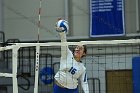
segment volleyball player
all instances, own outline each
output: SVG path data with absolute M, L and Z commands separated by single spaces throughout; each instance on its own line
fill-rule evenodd
M 86 69 L 84 65 L 81 60 L 82 57 L 86 56 L 87 50 L 85 45 L 79 45 L 75 47 L 73 53 L 68 47 L 68 45 L 62 45 L 61 48 L 61 53 L 60 66 L 59 70 L 56 74 L 54 78 L 55 78 L 55 82 L 54 89 L 53 93 L 78 93 L 78 81 L 82 82 L 81 83 L 81 85 L 84 91 L 84 93 L 89 93 L 89 89 L 87 80 Z M 61 40 L 61 42 L 67 42 L 66 37 L 66 32 L 60 31 L 57 33 L 59 33 Z M 61 30 L 61 28 L 57 27 L 56 26 L 56 30 Z

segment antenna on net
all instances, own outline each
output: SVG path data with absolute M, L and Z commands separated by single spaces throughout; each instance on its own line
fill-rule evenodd
M 40 32 L 41 20 L 41 10 L 42 4 L 42 0 L 40 0 L 40 4 L 38 12 L 38 34 L 37 38 L 38 36 L 37 43 L 39 43 L 40 39 Z
M 38 27 L 38 33 L 37 38 L 38 36 L 37 43 L 41 42 L 40 41 L 40 29 L 42 28 L 47 29 L 45 27 L 41 25 L 41 17 L 42 5 L 42 0 L 40 0 L 40 3 L 38 11 L 38 25 L 37 23 Z M 56 36 L 54 37 L 60 37 L 58 35 L 54 35 L 56 34 L 52 31 L 48 30 L 47 32 L 51 33 L 51 34 Z

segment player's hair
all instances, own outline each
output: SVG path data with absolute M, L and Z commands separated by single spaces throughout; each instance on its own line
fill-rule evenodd
M 84 49 L 84 53 L 87 54 L 87 46 L 85 45 L 83 45 Z M 84 57 L 86 55 L 81 56 Z

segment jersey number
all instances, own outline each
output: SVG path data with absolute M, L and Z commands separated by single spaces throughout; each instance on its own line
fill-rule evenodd
M 72 66 L 71 69 L 67 72 L 70 72 L 73 76 L 77 70 L 78 69 L 73 68 Z

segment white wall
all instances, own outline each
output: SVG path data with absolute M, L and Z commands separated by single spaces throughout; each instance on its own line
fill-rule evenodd
M 38 29 L 37 25 L 38 21 L 38 15 L 40 0 L 5 0 L 5 24 L 4 26 L 5 30 L 6 38 L 18 38 L 21 40 L 36 40 L 37 38 L 37 33 Z M 49 39 L 53 37 L 54 39 L 55 35 L 53 35 L 58 33 L 53 33 L 55 22 L 58 17 L 64 17 L 64 0 L 42 0 L 41 18 L 41 26 L 44 27 L 40 29 L 40 39 L 47 40 L 47 38 Z M 49 30 L 51 31 L 48 31 Z
M 41 0 L 4 0 L 5 3 L 4 8 L 4 18 L 4 31 L 6 35 L 6 39 L 12 38 L 19 38 L 22 42 L 22 40 L 25 41 L 37 40 L 37 28 L 38 28 L 36 24 L 38 23 L 38 15 L 39 1 Z M 59 38 L 57 35 L 57 34 L 54 29 L 55 22 L 58 17 L 65 17 L 64 1 L 66 0 L 42 0 L 41 22 L 40 36 L 40 40 L 55 40 Z M 69 19 L 71 32 L 71 36 L 68 37 L 77 39 L 82 38 L 89 38 L 89 0 L 68 0 L 69 2 Z M 136 0 L 124 0 L 125 4 L 125 17 L 126 33 L 128 34 L 132 33 L 136 33 Z

